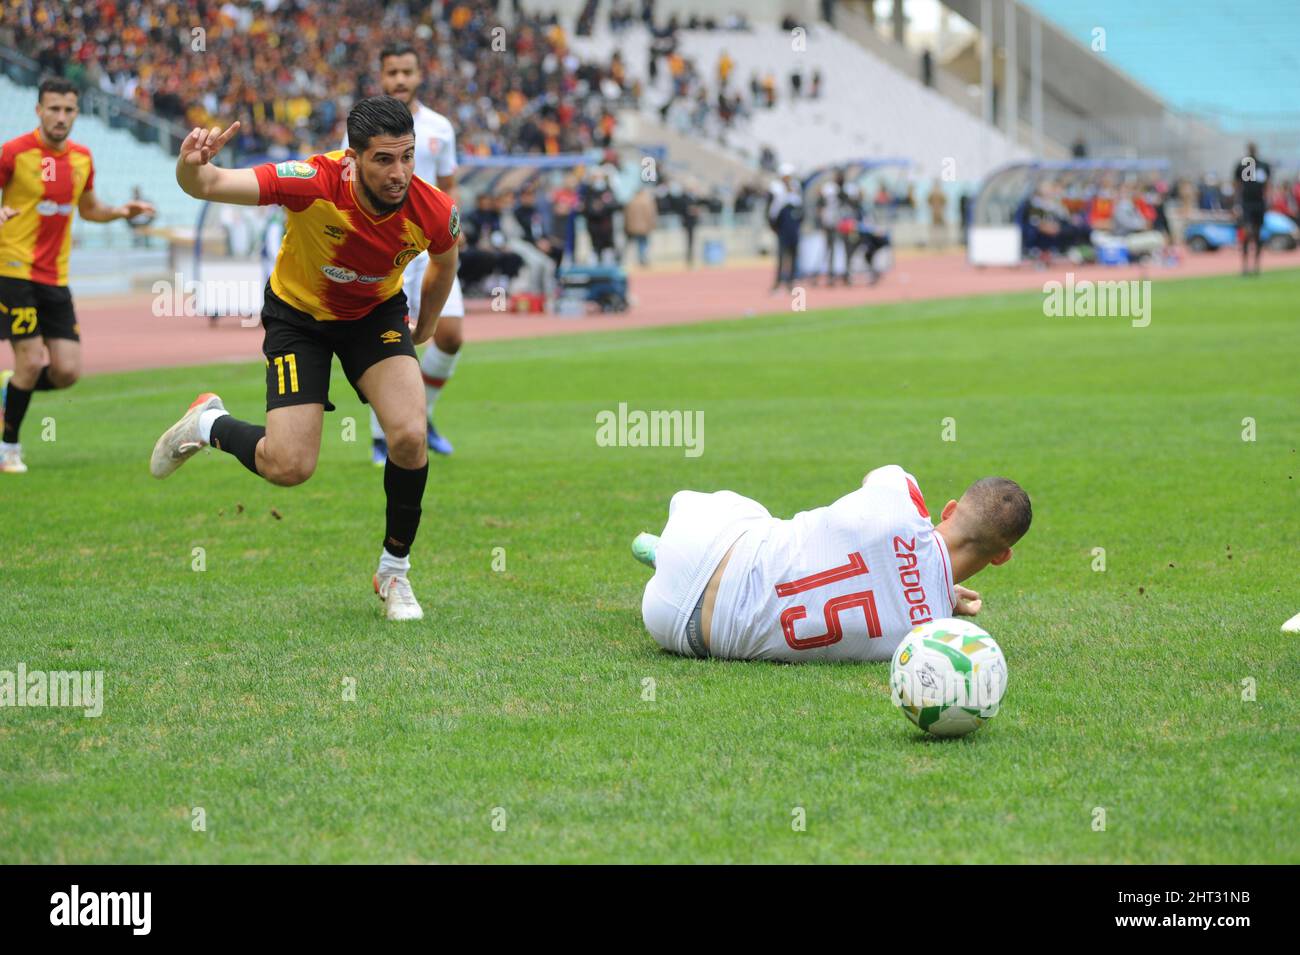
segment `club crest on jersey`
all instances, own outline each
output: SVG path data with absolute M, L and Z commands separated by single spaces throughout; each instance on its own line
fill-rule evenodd
M 459 236 L 460 231 L 459 216 L 459 211 L 458 206 L 453 205 L 450 213 L 449 224 L 449 230 L 451 237 L 455 238 Z
M 297 160 L 290 160 L 276 164 L 275 169 L 278 178 L 291 178 L 308 179 L 316 176 L 317 168 L 308 163 Z
M 393 261 L 396 268 L 403 269 L 411 261 L 420 254 L 420 250 L 415 248 L 408 247 L 399 252 Z

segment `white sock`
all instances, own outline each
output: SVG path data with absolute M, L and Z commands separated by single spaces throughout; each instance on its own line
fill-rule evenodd
M 421 370 L 425 383 L 427 414 L 432 418 L 433 410 L 444 384 L 452 375 L 459 357 L 459 352 L 453 353 L 444 352 L 435 344 L 431 344 L 425 351 L 421 359 Z M 436 385 L 430 381 L 438 381 Z
M 20 448 L 20 443 L 12 443 L 0 441 L 0 450 L 12 450 Z
M 198 423 L 199 431 L 201 440 L 206 444 L 210 444 L 211 430 L 213 424 L 218 418 L 229 414 L 228 411 L 221 409 L 209 409 L 201 413 Z
M 404 577 L 408 575 L 410 566 L 409 556 L 400 558 L 393 556 L 384 548 L 381 553 L 377 575 L 381 579 L 395 575 Z
M 370 411 L 370 419 L 372 440 L 381 440 L 386 438 L 377 416 L 372 408 Z

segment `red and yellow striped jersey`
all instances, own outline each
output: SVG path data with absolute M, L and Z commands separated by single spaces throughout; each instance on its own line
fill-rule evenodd
M 439 255 L 453 246 L 459 234 L 458 210 L 448 195 L 418 177 L 413 177 L 403 207 L 381 218 L 371 217 L 357 202 L 352 179 L 344 176 L 343 150 L 296 160 L 255 166 L 260 189 L 259 204 L 280 204 L 287 210 L 285 235 L 270 280 L 271 290 L 286 303 L 322 321 L 359 319 L 401 290 L 405 266 L 425 249 Z
M 94 170 L 90 151 L 82 145 L 67 141 L 63 150 L 56 153 L 41 137 L 38 129 L 0 145 L 0 185 L 3 204 L 18 209 L 20 214 L 0 226 L 0 276 L 23 279 L 50 285 L 67 286 L 71 244 L 71 218 L 83 192 L 93 190 Z

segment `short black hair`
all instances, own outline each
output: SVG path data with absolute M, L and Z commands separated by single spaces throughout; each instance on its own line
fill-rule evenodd
M 412 55 L 417 57 L 417 66 L 418 64 L 418 55 L 413 47 L 408 44 L 402 43 L 397 43 L 384 47 L 379 54 L 379 61 L 381 69 L 385 60 L 390 57 L 399 57 L 407 55 Z
M 384 95 L 363 98 L 353 106 L 347 117 L 347 133 L 349 146 L 359 153 L 367 149 L 372 138 L 377 135 L 401 136 L 414 134 L 413 117 L 408 107 L 398 99 Z
M 79 91 L 76 85 L 71 81 L 62 77 L 50 76 L 42 80 L 38 88 L 38 103 L 42 101 L 46 93 L 64 94 L 69 93 L 79 96 Z
M 1032 521 L 1032 508 L 1029 496 L 1015 481 L 1001 477 L 986 477 L 975 482 L 963 493 L 962 502 L 967 507 L 971 536 L 976 538 L 982 552 L 995 555 L 1014 545 L 1028 530 Z

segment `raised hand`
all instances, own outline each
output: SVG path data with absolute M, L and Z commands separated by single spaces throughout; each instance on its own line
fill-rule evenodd
M 196 127 L 186 138 L 180 148 L 180 159 L 187 165 L 199 166 L 206 165 L 226 144 L 240 127 L 240 121 L 235 121 L 224 131 L 219 131 L 217 127 L 206 129 Z

